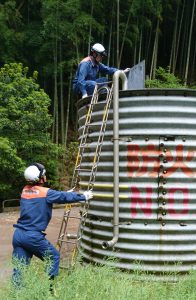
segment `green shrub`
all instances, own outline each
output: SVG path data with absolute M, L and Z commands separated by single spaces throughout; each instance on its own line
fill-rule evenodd
M 169 70 L 165 70 L 164 68 L 160 67 L 156 70 L 155 79 L 151 80 L 146 80 L 145 84 L 146 86 L 146 88 L 172 88 L 176 89 L 179 88 L 187 88 L 181 82 L 179 78 L 174 75 L 174 74 L 169 72 Z
M 64 145 L 59 146 L 59 147 L 61 150 L 61 154 L 59 155 L 58 172 L 58 176 L 59 180 L 58 183 L 58 187 L 62 189 L 69 189 L 71 186 L 72 177 L 74 168 L 75 166 L 75 162 L 78 149 L 78 143 L 76 142 L 70 142 L 65 148 Z

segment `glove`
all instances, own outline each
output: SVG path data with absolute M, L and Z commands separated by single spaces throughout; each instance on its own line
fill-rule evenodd
M 124 71 L 123 69 L 124 73 L 128 73 L 130 70 L 130 68 L 126 68 Z
M 87 201 L 93 198 L 93 192 L 89 190 L 90 191 L 86 191 L 82 194 L 86 197 L 85 198 Z
M 74 192 L 74 188 L 71 189 L 66 192 L 70 193 L 68 192 Z
M 83 96 L 82 94 L 82 99 L 88 97 L 87 93 L 86 92 Z

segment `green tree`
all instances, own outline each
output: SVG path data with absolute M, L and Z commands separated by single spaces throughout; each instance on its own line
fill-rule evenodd
M 0 137 L 0 170 L 1 168 L 0 177 L 0 200 L 6 199 L 7 196 L 10 195 L 9 197 L 17 198 L 19 196 L 14 194 L 17 193 L 16 183 L 21 180 L 21 175 L 24 168 L 24 163 L 20 157 L 18 157 L 17 152 L 15 145 L 6 138 L 4 138 Z
M 84 0 L 5 0 L 0 2 L 0 64 L 12 62 L 21 62 L 29 67 L 31 72 L 36 69 L 39 73 L 39 83 L 50 96 L 52 100 L 51 110 L 54 118 L 53 127 L 53 142 L 66 144 L 66 136 L 71 136 L 70 131 L 74 131 L 76 127 L 77 111 L 72 93 L 72 80 L 76 66 L 80 59 L 88 54 L 91 44 L 95 42 L 103 43 L 108 51 L 108 58 L 107 63 L 114 66 L 118 63 L 120 68 L 130 67 L 145 58 L 146 74 L 153 78 L 158 65 L 164 68 L 170 67 L 170 71 L 189 84 L 195 84 L 195 74 L 196 46 L 194 38 L 196 29 L 195 6 L 195 0 L 135 0 L 119 1 L 101 0 L 97 2 L 93 0 L 88 1 Z
M 12 0 L 8 0 L 10 1 L 4 1 L 5 3 L 4 4 L 0 4 L 0 45 L 1 45 L 0 49 L 0 53 L 1 61 L 4 62 L 10 62 L 15 60 L 20 57 L 21 59 L 21 47 L 23 39 L 23 32 L 21 31 L 22 27 L 22 16 L 19 12 L 16 7 L 16 1 Z
M 51 102 L 49 97 L 39 86 L 36 82 L 37 73 L 35 71 L 32 77 L 28 77 L 28 68 L 24 68 L 22 64 L 10 63 L 12 64 L 5 64 L 0 70 L 0 130 L 0 154 L 1 152 L 0 168 L 2 171 L 0 178 L 1 183 L 0 188 L 0 194 L 2 199 L 6 197 L 15 197 L 19 191 L 22 180 L 21 173 L 26 165 L 35 161 L 43 163 L 47 168 L 51 182 L 54 186 L 58 184 L 56 174 L 57 174 L 58 158 L 62 151 L 61 149 L 51 142 L 49 130 L 52 124 L 52 118 L 48 111 Z M 9 190 L 11 185 L 14 187 L 12 191 Z
M 92 33 L 95 27 L 99 32 L 104 28 L 93 18 L 91 6 L 86 8 L 86 12 L 83 8 L 86 4 L 79 0 L 59 1 L 61 0 L 42 0 L 42 6 L 41 13 L 43 21 L 43 25 L 41 33 L 43 37 L 44 41 L 43 45 L 40 50 L 48 60 L 47 64 L 46 75 L 53 77 L 53 114 L 54 118 L 53 131 L 53 139 L 58 145 L 59 141 L 63 144 L 66 140 L 66 131 L 64 132 L 65 125 L 67 121 L 68 116 L 66 114 L 66 122 L 65 124 L 65 115 L 64 111 L 66 107 L 69 114 L 69 92 L 71 88 L 71 80 L 73 76 L 73 65 L 76 65 L 84 54 L 87 55 L 87 43 L 90 41 L 87 33 L 89 29 L 89 23 Z M 66 75 L 66 81 L 64 79 Z M 85 49 L 85 44 L 86 46 L 86 52 Z

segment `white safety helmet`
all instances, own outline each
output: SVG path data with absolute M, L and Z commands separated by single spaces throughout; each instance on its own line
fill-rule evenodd
M 105 49 L 103 45 L 99 43 L 94 44 L 91 48 L 91 52 L 97 52 L 95 53 L 99 54 L 103 56 L 107 56 Z
M 32 164 L 28 167 L 26 168 L 24 172 L 24 176 L 26 180 L 27 181 L 31 183 L 34 183 L 39 182 L 40 179 L 44 177 L 46 172 L 45 168 L 42 164 L 38 163 L 34 163 Z

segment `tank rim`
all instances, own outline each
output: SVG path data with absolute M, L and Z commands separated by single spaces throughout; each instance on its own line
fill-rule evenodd
M 166 89 L 159 88 L 161 89 L 153 89 L 145 88 L 147 89 L 133 90 L 123 90 L 119 91 L 119 97 L 121 98 L 125 97 L 146 96 L 185 96 L 183 97 L 191 96 L 196 97 L 196 90 L 194 89 L 185 89 L 187 88 L 181 89 L 174 89 L 170 88 Z M 77 106 L 78 109 L 84 106 L 89 104 L 91 100 L 91 96 L 88 97 L 83 99 L 79 99 Z M 104 94 L 102 95 L 100 95 L 100 101 L 103 100 L 105 100 Z

